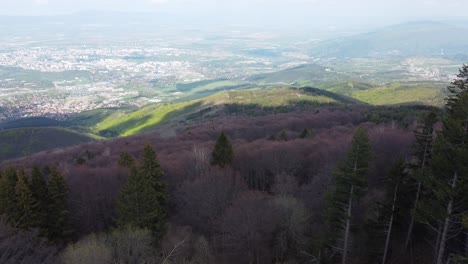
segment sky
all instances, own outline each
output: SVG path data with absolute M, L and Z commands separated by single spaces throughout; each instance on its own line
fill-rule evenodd
M 155 12 L 176 13 L 185 15 L 211 17 L 215 22 L 217 18 L 233 17 L 238 20 L 256 18 L 268 21 L 280 20 L 285 21 L 295 21 L 333 19 L 346 23 L 350 21 L 359 21 L 363 23 L 373 23 L 381 21 L 397 22 L 407 20 L 415 20 L 439 18 L 464 17 L 468 8 L 468 0 L 0 0 L 0 15 L 46 15 L 67 14 L 84 11 L 114 11 L 137 12 Z

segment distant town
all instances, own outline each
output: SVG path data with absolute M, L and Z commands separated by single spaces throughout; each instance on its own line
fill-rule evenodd
M 278 56 L 264 57 L 253 53 L 257 50 L 270 49 L 272 43 L 255 40 L 254 48 L 249 47 L 251 40 L 234 42 L 239 51 L 227 46 L 232 45 L 229 40 L 219 41 L 211 47 L 209 41 L 188 37 L 171 41 L 156 39 L 150 43 L 137 43 L 131 40 L 105 45 L 86 44 L 80 45 L 73 43 L 39 45 L 30 39 L 24 40 L 22 45 L 17 45 L 22 39 L 11 40 L 6 46 L 15 48 L 0 50 L 0 120 L 8 120 L 26 117 L 44 116 L 59 119 L 66 119 L 69 115 L 99 108 L 107 108 L 145 105 L 150 103 L 171 101 L 184 94 L 176 89 L 176 84 L 218 79 L 229 80 L 239 80 L 252 74 L 277 70 L 308 63 L 310 58 L 301 52 L 283 52 Z M 201 49 L 192 47 L 195 42 L 210 47 Z
M 39 116 L 63 120 L 74 114 L 100 108 L 140 107 L 152 103 L 167 103 L 190 95 L 190 90 L 178 90 L 178 85 L 195 83 L 208 80 L 227 80 L 231 85 L 248 83 L 247 78 L 256 74 L 274 72 L 307 64 L 317 64 L 337 66 L 339 70 L 340 62 L 334 58 L 315 58 L 309 55 L 307 43 L 312 43 L 316 40 L 286 42 L 278 36 L 257 34 L 239 35 L 235 37 L 215 38 L 195 36 L 150 38 L 146 40 L 122 39 L 99 43 L 91 38 L 78 43 L 61 37 L 55 41 L 37 41 L 32 37 L 21 36 L 6 40 L 4 47 L 0 49 L 0 121 Z M 397 63 L 394 70 L 405 72 L 409 81 L 419 80 L 448 81 L 453 77 L 436 67 L 427 67 L 428 63 L 418 58 L 410 58 Z M 362 62 L 355 60 L 345 62 L 353 67 L 347 69 L 355 78 L 364 78 L 369 74 L 355 74 L 354 66 L 361 67 Z M 219 87 L 208 87 L 213 90 Z

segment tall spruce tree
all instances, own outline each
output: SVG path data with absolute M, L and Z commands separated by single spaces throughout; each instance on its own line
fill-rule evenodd
M 143 176 L 149 180 L 153 189 L 156 193 L 158 197 L 159 204 L 164 211 L 166 206 L 167 194 L 166 196 L 165 186 L 162 180 L 163 172 L 158 159 L 155 151 L 150 144 L 146 144 L 144 148 L 143 154 L 140 166 L 140 172 Z
M 69 239 L 72 233 L 70 222 L 70 216 L 68 204 L 68 189 L 65 182 L 64 178 L 62 174 L 56 166 L 50 167 L 50 175 L 48 187 L 49 195 L 49 209 L 47 234 L 49 239 L 61 241 Z
M 280 140 L 283 141 L 288 141 L 288 137 L 286 131 L 283 129 L 280 134 Z
M 138 170 L 136 162 L 131 156 L 127 155 L 122 156 L 125 162 L 118 162 L 122 165 L 130 169 L 130 174 L 125 185 L 121 188 L 118 200 L 118 223 L 120 227 L 131 226 L 147 228 L 151 231 L 156 243 L 162 238 L 166 229 L 166 222 L 167 216 L 165 207 L 167 196 L 164 185 L 162 181 L 162 172 L 155 151 L 150 145 L 146 145 L 144 151 Z
M 18 180 L 16 184 L 15 190 L 16 200 L 17 214 L 15 218 L 16 226 L 20 228 L 26 229 L 34 227 L 38 227 L 40 222 L 40 218 L 38 214 L 38 210 L 39 204 L 35 198 L 31 190 L 27 177 L 22 168 L 18 172 Z
M 46 183 L 45 175 L 43 174 L 38 166 L 34 166 L 32 170 L 32 174 L 30 184 L 30 188 L 34 197 L 38 203 L 38 205 L 35 209 L 34 213 L 38 218 L 38 223 L 37 227 L 41 229 L 41 233 L 45 234 L 47 227 L 48 222 L 47 218 L 48 212 L 49 198 L 47 182 Z
M 420 205 L 420 211 L 425 222 L 430 225 L 436 225 L 431 229 L 438 230 L 438 241 L 436 244 L 436 264 L 441 264 L 446 262 L 455 247 L 447 247 L 449 239 L 454 237 L 453 230 L 462 230 L 462 219 L 463 215 L 468 209 L 466 198 L 466 194 L 468 191 L 468 138 L 468 66 L 464 65 L 456 80 L 448 87 L 450 94 L 445 107 L 446 112 L 443 122 L 443 129 L 437 136 L 434 146 L 432 166 L 432 175 L 423 181 L 425 188 L 431 191 L 431 195 L 427 197 L 425 203 Z
M 350 231 L 353 212 L 353 202 L 366 194 L 367 190 L 367 173 L 371 156 L 371 145 L 367 133 L 365 129 L 359 128 L 355 132 L 350 149 L 345 160 L 339 164 L 337 169 L 334 174 L 334 184 L 332 188 L 328 193 L 328 204 L 326 214 L 326 221 L 329 227 L 329 233 L 327 242 L 329 247 L 334 249 L 339 248 L 342 253 L 342 264 L 346 263 L 349 249 L 350 235 Z M 343 244 L 337 245 L 342 238 Z
M 18 180 L 16 169 L 12 167 L 8 167 L 5 171 L 1 180 L 0 189 L 0 211 L 4 216 L 7 222 L 14 225 L 16 218 L 17 214 L 16 197 L 15 187 Z
M 233 149 L 232 145 L 230 141 L 224 132 L 222 132 L 218 138 L 213 151 L 211 161 L 211 165 L 216 166 L 222 167 L 222 168 L 227 166 L 232 162 L 233 156 Z
M 4 216 L 6 209 L 5 211 L 6 203 L 6 199 L 4 198 L 6 195 L 6 178 L 3 171 L 1 169 L 0 171 L 0 216 Z
M 300 138 L 304 139 L 310 137 L 312 133 L 310 129 L 305 129 L 301 132 L 300 137 Z
M 119 159 L 118 164 L 123 167 L 126 168 L 130 169 L 132 168 L 136 168 L 136 164 L 134 158 L 127 152 L 123 152 L 122 154 L 121 152 Z
M 416 141 L 414 149 L 414 159 L 410 166 L 413 178 L 416 184 L 416 190 L 413 201 L 413 206 L 405 242 L 405 249 L 408 249 L 411 241 L 415 220 L 415 211 L 419 203 L 422 191 L 422 180 L 427 177 L 429 172 L 432 158 L 433 140 L 434 142 L 435 134 L 434 126 L 438 119 L 438 115 L 432 111 L 423 116 L 420 121 L 420 123 L 414 133 Z

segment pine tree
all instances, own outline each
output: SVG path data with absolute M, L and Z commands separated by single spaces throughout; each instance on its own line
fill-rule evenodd
M 282 130 L 280 136 L 280 140 L 283 141 L 288 141 L 288 137 L 285 130 Z
M 16 184 L 15 190 L 16 200 L 17 214 L 15 218 L 16 226 L 20 228 L 26 229 L 38 226 L 40 222 L 40 218 L 38 214 L 38 210 L 39 204 L 35 198 L 31 190 L 26 176 L 23 169 L 20 169 L 18 173 L 18 180 Z
M 310 137 L 312 133 L 311 132 L 309 129 L 305 129 L 301 132 L 300 137 L 300 138 L 304 139 Z
M 342 238 L 344 242 L 341 249 L 342 253 L 342 263 L 345 264 L 347 259 L 350 231 L 352 216 L 353 202 L 366 194 L 367 190 L 367 177 L 366 177 L 371 156 L 371 147 L 367 133 L 365 129 L 360 128 L 355 132 L 351 147 L 345 160 L 339 164 L 334 176 L 334 186 L 328 193 L 328 199 L 329 205 L 327 206 L 326 221 L 329 227 L 329 241 L 327 242 L 329 247 L 336 248 L 339 239 L 338 234 L 343 234 Z
M 47 231 L 49 239 L 54 240 L 65 240 L 69 239 L 72 233 L 70 222 L 70 216 L 68 206 L 68 189 L 65 182 L 64 178 L 62 174 L 56 166 L 49 169 L 51 170 L 48 187 L 49 195 L 49 209 L 48 226 Z
M 11 224 L 15 224 L 16 217 L 18 214 L 16 204 L 16 196 L 15 189 L 18 179 L 16 171 L 13 167 L 8 167 L 3 174 L 2 180 L 0 186 L 0 211 L 5 217 L 7 222 Z
M 143 154 L 140 166 L 140 173 L 151 182 L 152 187 L 158 196 L 158 200 L 160 205 L 165 208 L 167 198 L 165 192 L 165 186 L 162 181 L 163 173 L 156 154 L 156 153 L 150 144 L 146 144 L 144 148 Z
M 150 144 L 146 144 L 143 151 L 142 159 L 140 163 L 140 169 L 139 173 L 146 179 L 150 182 L 150 185 L 157 198 L 159 212 L 158 213 L 157 221 L 151 229 L 154 236 L 157 240 L 160 240 L 165 232 L 166 226 L 167 211 L 166 210 L 167 196 L 165 184 L 162 182 L 163 172 L 158 159 L 155 151 Z
M 233 158 L 233 148 L 231 143 L 227 136 L 226 136 L 224 132 L 222 132 L 218 138 L 213 151 L 212 154 L 211 165 L 216 166 L 223 167 L 221 168 L 225 167 L 231 163 Z
M 129 169 L 136 166 L 135 160 L 134 159 L 129 153 L 125 152 L 121 153 L 118 163 L 121 166 Z
M 437 136 L 434 146 L 432 166 L 432 175 L 423 181 L 424 188 L 431 191 L 431 195 L 427 197 L 425 202 L 421 204 L 419 209 L 425 222 L 430 225 L 433 225 L 432 230 L 438 230 L 438 242 L 436 246 L 436 264 L 440 264 L 445 263 L 448 258 L 451 251 L 447 252 L 447 242 L 453 235 L 450 231 L 463 229 L 462 220 L 463 214 L 467 209 L 466 193 L 468 192 L 468 166 L 467 162 L 468 158 L 468 66 L 464 65 L 460 72 L 457 79 L 448 87 L 450 94 L 445 108 L 446 112 L 446 116 L 443 120 L 443 129 Z
M 419 127 L 413 132 L 416 140 L 414 155 L 415 159 L 411 166 L 413 177 L 416 183 L 416 191 L 413 202 L 413 207 L 407 233 L 405 244 L 405 249 L 409 248 L 414 226 L 415 218 L 415 211 L 418 206 L 422 190 L 422 180 L 427 177 L 428 169 L 432 159 L 432 152 L 434 137 L 434 126 L 438 119 L 438 115 L 432 111 L 422 117 Z
M 41 229 L 42 233 L 46 232 L 48 222 L 47 219 L 48 212 L 49 198 L 47 183 L 44 175 L 41 171 L 38 166 L 34 166 L 32 170 L 32 175 L 30 184 L 30 188 L 34 197 L 38 203 L 38 207 L 35 207 L 35 213 L 38 218 L 38 225 L 37 227 Z
M 164 185 L 162 181 L 162 173 L 157 156 L 154 150 L 150 145 L 146 145 L 139 168 L 137 169 L 135 160 L 130 156 L 124 155 L 127 166 L 130 170 L 130 174 L 125 184 L 120 191 L 118 202 L 118 223 L 120 227 L 133 226 L 143 228 L 148 228 L 152 233 L 156 243 L 163 237 L 166 227 L 167 214 L 165 209 L 167 196 Z

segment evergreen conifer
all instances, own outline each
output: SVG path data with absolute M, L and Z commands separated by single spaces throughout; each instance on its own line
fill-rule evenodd
M 224 132 L 222 132 L 218 138 L 213 151 L 212 154 L 211 165 L 222 167 L 226 167 L 227 166 L 232 162 L 233 156 L 233 149 L 232 145 L 230 141 Z

